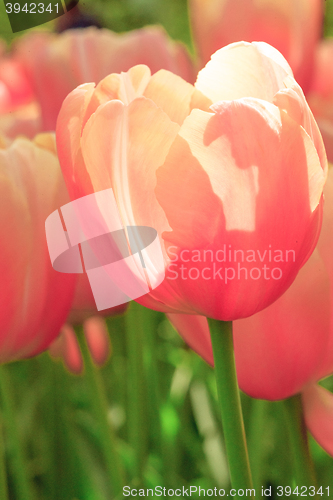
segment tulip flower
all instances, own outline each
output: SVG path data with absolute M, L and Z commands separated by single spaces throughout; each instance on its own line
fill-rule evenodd
M 323 0 L 190 0 L 189 4 L 194 38 L 202 64 L 206 63 L 215 51 L 228 44 L 242 40 L 250 42 L 260 40 L 268 43 L 280 51 L 287 60 L 293 70 L 295 78 L 302 87 L 305 92 L 309 85 L 313 66 L 315 46 L 320 37 L 323 18 Z
M 40 134 L 33 142 L 19 137 L 7 146 L 3 142 L 0 152 L 1 179 L 0 183 L 1 195 L 0 226 L 2 238 L 0 253 L 0 272 L 1 276 L 0 293 L 1 302 L 0 317 L 0 362 L 6 362 L 35 355 L 46 349 L 57 335 L 68 314 L 73 298 L 75 279 L 74 275 L 58 273 L 52 269 L 47 248 L 45 233 L 45 218 L 66 200 L 68 195 L 64 184 L 55 150 L 54 136 Z
M 45 131 L 54 130 L 58 113 L 67 94 L 80 84 L 92 81 L 98 82 L 112 72 L 126 71 L 136 64 L 147 64 L 153 73 L 163 68 L 174 72 L 191 81 L 193 78 L 191 62 L 185 48 L 181 44 L 172 42 L 160 27 L 152 27 L 141 29 L 123 34 L 117 34 L 105 29 L 100 30 L 93 27 L 85 29 L 70 30 L 60 34 L 53 34 L 45 32 L 36 32 L 27 34 L 18 40 L 13 50 L 16 59 L 23 65 L 41 108 L 43 127 Z
M 62 326 L 59 334 L 50 346 L 49 353 L 53 359 L 62 359 L 64 364 L 69 371 L 74 374 L 78 375 L 82 373 L 83 369 L 83 362 L 81 353 L 78 341 L 74 330 L 68 323 Z
M 314 382 L 330 374 L 333 369 L 333 363 L 327 369 L 327 373 L 323 373 L 322 365 L 327 352 L 330 335 L 330 287 L 328 273 L 323 261 L 316 250 L 299 274 L 291 287 L 273 304 L 266 309 L 248 318 L 234 322 L 234 338 L 236 362 L 239 383 L 242 390 L 251 396 L 261 399 L 278 400 L 289 397 L 300 392 L 307 383 Z
M 313 80 L 307 97 L 312 110 L 321 131 L 329 161 L 333 161 L 333 69 L 333 39 L 328 39 L 320 42 L 317 47 Z
M 0 113 L 2 114 L 12 111 L 19 106 L 29 103 L 33 97 L 32 90 L 29 82 L 24 73 L 22 66 L 16 61 L 2 53 L 0 56 Z
M 61 329 L 59 335 L 51 345 L 49 351 L 50 355 L 54 358 L 61 358 L 69 371 L 75 374 L 81 374 L 83 370 L 84 365 L 80 348 L 74 328 L 70 324 L 66 323 Z M 109 357 L 111 352 L 111 345 L 107 326 L 105 320 L 99 316 L 91 316 L 84 322 L 83 329 L 89 351 L 93 360 L 96 365 L 101 366 L 105 364 Z
M 226 321 L 248 316 L 268 306 L 288 288 L 312 252 L 319 234 L 322 214 L 322 192 L 327 170 L 326 156 L 319 131 L 300 88 L 293 78 L 290 67 L 278 51 L 266 44 L 240 42 L 219 50 L 200 73 L 194 86 L 164 69 L 152 75 L 146 66 L 135 66 L 126 73 L 109 75 L 96 86 L 92 84 L 81 85 L 64 100 L 57 124 L 57 142 L 59 158 L 70 195 L 74 199 L 109 188 L 113 189 L 123 226 L 143 225 L 155 228 L 161 240 L 164 254 L 164 268 L 159 269 L 153 255 L 149 255 L 146 267 L 150 280 L 158 282 L 160 272 L 166 273 L 166 278 L 157 288 L 137 300 L 148 307 L 168 312 L 198 314 Z
M 237 372 L 240 388 L 250 396 L 261 399 L 278 400 L 302 393 L 305 416 L 305 420 L 310 431 L 324 449 L 333 455 L 333 394 L 315 383 L 333 372 L 333 318 L 332 314 L 333 286 L 332 234 L 333 204 L 333 170 L 330 170 L 328 180 L 324 192 L 326 199 L 322 232 L 316 249 L 291 286 L 276 302 L 264 310 L 248 318 L 234 321 L 234 341 Z M 196 316 L 169 314 L 169 319 L 187 343 L 209 363 L 213 366 L 213 356 L 207 321 L 204 317 Z
M 31 139 L 40 131 L 40 119 L 38 105 L 34 102 L 32 88 L 21 64 L 10 55 L 5 53 L 5 45 L 0 46 L 0 133 L 10 138 L 14 138 L 18 135 L 25 135 Z
M 0 114 L 0 134 L 8 138 L 13 139 L 19 136 L 24 136 L 30 139 L 32 139 L 41 132 L 41 119 L 39 106 L 34 100 L 32 102 L 26 105 L 20 106 L 9 112 L 4 114 Z

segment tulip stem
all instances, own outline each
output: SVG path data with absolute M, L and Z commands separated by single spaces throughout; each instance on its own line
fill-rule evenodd
M 129 440 L 134 452 L 134 475 L 133 482 L 138 488 L 143 486 L 144 479 L 144 472 L 146 465 L 148 441 L 147 411 L 146 390 L 147 386 L 145 374 L 144 357 L 144 316 L 145 312 L 143 307 L 132 301 L 126 314 L 127 340 L 128 366 L 127 364 L 128 378 L 128 434 Z
M 7 481 L 6 466 L 3 435 L 3 423 L 1 419 L 0 428 L 0 434 L 1 432 L 0 441 L 0 498 L 4 500 L 8 500 L 8 492 Z
M 108 406 L 102 377 L 99 370 L 93 362 L 81 327 L 79 327 L 77 333 L 78 338 L 84 362 L 84 377 L 87 383 L 88 389 L 90 393 L 90 400 L 95 418 L 99 426 L 102 448 L 110 480 L 111 487 L 113 492 L 113 498 L 117 498 L 122 494 L 123 480 L 123 476 L 116 447 L 115 438 L 112 428 L 108 419 Z
M 232 322 L 224 322 L 216 320 L 208 319 L 209 324 L 213 350 L 215 370 L 218 398 L 220 406 L 223 429 L 230 474 L 231 484 L 234 489 L 253 489 L 252 482 L 241 406 L 240 396 L 238 387 L 233 346 Z
M 265 448 L 263 436 L 266 436 L 267 432 L 267 423 L 266 419 L 267 415 L 267 407 L 268 403 L 266 400 L 252 399 L 250 425 L 249 424 L 248 444 L 250 461 L 253 480 L 255 490 L 259 492 L 263 482 L 265 464 L 264 461 L 264 448 Z
M 27 462 L 25 458 L 17 425 L 16 413 L 14 408 L 13 391 L 8 371 L 9 367 L 1 364 L 0 369 L 0 384 L 1 406 L 3 414 L 4 425 L 5 433 L 8 437 L 8 456 L 9 464 L 14 480 L 15 497 L 18 500 L 32 500 L 34 496 L 32 493 L 31 485 L 28 477 L 27 466 Z M 7 496 L 1 497 L 1 499 Z
M 301 395 L 299 394 L 285 400 L 283 404 L 287 421 L 287 425 L 289 433 L 289 438 L 293 457 L 295 481 L 297 486 L 316 486 L 316 482 L 313 463 L 310 454 L 306 426 L 304 420 Z

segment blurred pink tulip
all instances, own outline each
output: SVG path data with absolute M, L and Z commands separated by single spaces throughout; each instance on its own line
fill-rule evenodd
M 333 39 L 328 39 L 320 42 L 317 47 L 314 73 L 314 77 L 308 95 L 308 101 L 321 131 L 325 146 L 328 159 L 331 163 L 333 160 Z
M 64 324 L 58 336 L 51 345 L 49 349 L 50 355 L 54 358 L 58 358 L 62 359 L 64 364 L 68 370 L 74 374 L 81 374 L 84 367 L 83 359 L 78 341 L 74 328 L 69 324 Z M 96 365 L 101 366 L 107 361 L 111 353 L 111 345 L 106 323 L 104 318 L 93 316 L 85 320 L 83 329 L 89 351 L 93 360 Z
M 126 71 L 131 67 L 137 64 L 147 64 L 153 73 L 163 68 L 180 75 L 187 80 L 192 81 L 194 76 L 191 62 L 185 48 L 180 44 L 170 40 L 161 27 L 150 27 L 122 34 L 117 34 L 105 29 L 101 30 L 91 27 L 86 29 L 69 30 L 61 34 L 53 34 L 45 32 L 36 32 L 27 34 L 18 40 L 14 48 L 15 57 L 24 67 L 28 78 L 32 85 L 41 109 L 43 124 L 43 130 L 54 130 L 61 105 L 67 94 L 79 85 L 88 82 L 98 82 L 112 72 Z
M 251 317 L 234 322 L 234 338 L 236 365 L 240 388 L 252 397 L 270 400 L 279 400 L 302 392 L 305 418 L 308 427 L 315 438 L 327 452 L 333 455 L 333 394 L 315 383 L 333 372 L 333 260 L 332 247 L 333 195 L 333 169 L 331 169 L 324 191 L 326 201 L 324 209 L 323 229 L 316 249 L 310 259 L 300 271 L 295 281 L 282 297 L 267 308 Z M 187 343 L 212 365 L 213 358 L 208 326 L 206 318 L 197 316 L 177 315 L 168 315 L 170 320 Z
M 324 388 L 316 384 L 311 384 L 304 389 L 302 395 L 305 420 L 307 426 L 309 430 L 318 443 L 333 457 L 333 394 Z
M 84 333 L 86 338 L 87 344 L 91 354 L 92 358 L 97 365 L 102 366 L 107 360 L 111 352 L 111 347 L 110 340 L 106 324 L 104 319 L 98 316 L 94 316 L 86 320 L 84 324 Z
M 32 140 L 42 130 L 41 123 L 40 109 L 37 103 L 34 101 L 28 104 L 20 106 L 10 112 L 2 114 L 0 112 L 0 134 L 14 140 L 17 136 L 24 136 Z
M 136 66 L 126 73 L 109 75 L 96 86 L 89 84 L 80 86 L 67 97 L 60 112 L 57 125 L 57 140 L 58 152 L 65 179 L 72 199 L 109 188 L 113 188 L 123 225 L 145 225 L 156 229 L 163 244 L 166 272 L 166 278 L 159 287 L 137 300 L 144 305 L 161 311 L 199 314 L 224 320 L 246 317 L 268 306 L 287 289 L 313 250 L 319 234 L 322 214 L 322 192 L 327 170 L 326 156 L 320 134 L 300 88 L 292 77 L 288 64 L 278 51 L 266 44 L 241 42 L 221 49 L 199 74 L 194 87 L 169 71 L 162 70 L 151 76 L 147 66 Z M 254 259 L 243 259 L 241 273 L 236 277 L 236 262 L 228 260 L 228 266 L 234 273 L 234 279 L 225 273 L 226 265 L 215 256 L 225 248 L 260 255 L 261 264 L 272 266 L 269 252 L 279 252 L 279 276 L 251 275 Z M 156 268 L 150 261 L 150 278 L 158 280 Z M 203 260 L 204 251 L 213 256 L 214 262 Z M 192 264 L 195 268 L 195 276 L 188 273 Z M 286 251 L 292 252 L 293 258 L 285 258 Z M 223 274 L 216 274 L 216 268 L 222 268 Z M 184 278 L 182 266 L 188 274 Z
M 45 220 L 48 215 L 65 201 L 68 195 L 63 181 L 56 154 L 54 137 L 50 135 L 40 135 L 32 142 L 26 139 L 18 138 L 8 146 L 2 145 L 0 152 L 0 201 L 1 205 L 0 216 L 0 226 L 2 238 L 0 253 L 0 273 L 1 277 L 0 292 L 1 307 L 0 312 L 0 361 L 5 362 L 32 356 L 46 349 L 57 335 L 69 311 L 74 293 L 75 276 L 57 273 L 51 266 L 45 236 Z
M 33 99 L 33 93 L 32 88 L 21 64 L 10 55 L 5 53 L 5 45 L 0 46 L 0 134 L 5 135 L 10 138 L 14 138 L 20 135 L 25 135 L 32 139 L 41 129 L 40 113 L 38 105 Z
M 240 387 L 250 396 L 261 399 L 278 400 L 299 393 L 307 383 L 314 382 L 333 371 L 333 363 L 328 369 L 327 374 L 322 374 L 322 364 L 327 352 L 330 334 L 330 290 L 328 273 L 317 249 L 301 271 L 292 286 L 272 305 L 251 317 L 234 322 L 234 338 L 237 370 Z
M 72 373 L 78 375 L 82 373 L 83 369 L 83 362 L 79 344 L 77 339 L 76 334 L 72 326 L 65 324 L 61 329 L 59 334 L 49 348 L 49 352 L 51 356 L 56 359 L 62 359 L 67 369 Z
M 29 103 L 33 97 L 32 90 L 28 80 L 23 71 L 21 65 L 10 57 L 5 55 L 0 58 L 0 113 L 2 114 L 12 111 L 19 106 Z
M 307 91 L 310 81 L 316 44 L 320 38 L 323 19 L 323 0 L 190 0 L 189 3 L 194 37 L 202 64 L 206 63 L 214 52 L 226 45 L 241 40 L 250 42 L 255 41 L 264 41 L 278 49 L 287 60 L 293 71 L 297 82 Z

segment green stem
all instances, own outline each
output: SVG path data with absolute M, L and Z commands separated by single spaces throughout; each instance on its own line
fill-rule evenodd
M 157 327 L 160 313 L 142 307 L 141 315 L 142 314 L 144 334 L 144 363 L 146 375 L 148 407 L 150 423 L 150 435 L 156 451 L 161 456 L 162 454 L 162 437 L 160 411 L 161 403 L 159 381 L 158 359 L 157 354 Z
M 304 420 L 302 405 L 301 395 L 298 394 L 283 401 L 289 434 L 289 438 L 292 450 L 294 466 L 294 473 L 297 486 L 315 486 L 316 484 L 314 469 L 309 449 L 307 431 Z
M 41 402 L 43 410 L 42 417 L 45 428 L 47 439 L 44 443 L 43 460 L 45 465 L 44 482 L 44 496 L 50 500 L 71 500 L 79 496 L 80 474 L 80 461 L 77 455 L 77 445 L 73 431 L 74 424 L 72 420 L 74 414 L 71 397 L 73 378 L 64 368 L 61 362 L 52 360 L 46 352 L 38 358 L 44 382 L 44 397 Z
M 224 436 L 229 468 L 231 483 L 232 487 L 236 489 L 253 489 L 247 449 L 241 405 L 236 372 L 233 346 L 232 323 L 209 319 L 209 323 L 212 343 L 218 396 L 220 406 Z
M 84 362 L 85 370 L 84 376 L 87 383 L 87 387 L 90 393 L 90 401 L 95 418 L 98 424 L 101 438 L 101 445 L 107 468 L 110 479 L 111 487 L 113 494 L 113 498 L 117 498 L 122 495 L 123 481 L 123 476 L 115 443 L 115 438 L 113 434 L 112 428 L 108 420 L 108 406 L 102 378 L 99 370 L 92 361 L 90 353 L 88 349 L 86 341 L 82 332 L 78 332 L 78 337 Z
M 144 308 L 135 302 L 132 302 L 126 315 L 128 365 L 127 369 L 128 377 L 128 429 L 129 441 L 134 451 L 134 473 L 133 484 L 139 487 L 143 487 L 143 478 L 147 455 L 148 439 L 146 392 L 146 382 L 144 366 L 143 337 L 144 339 L 143 324 L 143 320 Z
M 1 405 L 3 413 L 4 424 L 8 445 L 8 457 L 10 466 L 14 479 L 13 483 L 15 491 L 15 498 L 18 500 L 32 500 L 33 496 L 30 483 L 28 478 L 27 465 L 24 455 L 17 425 L 15 407 L 13 399 L 13 390 L 11 386 L 7 365 L 0 365 L 0 385 Z
M 248 440 L 248 444 L 251 468 L 255 490 L 259 492 L 263 483 L 264 471 L 264 441 L 263 436 L 266 436 L 265 422 L 266 424 L 267 406 L 268 402 L 264 400 L 254 399 L 252 401 L 250 422 Z
M 1 420 L 0 425 L 0 498 L 4 500 L 8 500 L 8 495 L 7 478 L 6 469 L 5 454 L 4 450 L 3 431 L 3 423 Z

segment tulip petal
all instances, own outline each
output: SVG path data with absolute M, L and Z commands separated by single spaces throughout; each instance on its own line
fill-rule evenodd
M 243 97 L 252 97 L 262 99 L 272 103 L 274 96 L 284 86 L 283 81 L 288 74 L 292 76 L 292 72 L 287 63 L 278 51 L 264 43 L 254 43 L 238 42 L 227 46 L 214 53 L 204 69 L 199 72 L 195 86 L 199 90 L 214 103 L 221 100 L 230 100 L 239 99 Z
M 333 162 L 333 104 L 333 73 L 332 69 L 333 53 L 333 39 L 327 39 L 322 41 L 317 45 L 315 67 L 313 73 L 313 77 L 310 90 L 307 94 L 307 99 L 320 129 L 323 139 L 329 161 Z
M 331 312 L 333 309 L 333 261 L 332 257 L 333 239 L 333 234 L 332 230 L 333 224 L 333 170 L 331 166 L 328 173 L 328 177 L 324 189 L 324 195 L 325 203 L 324 208 L 322 229 L 320 235 L 317 247 L 328 271 L 330 280 Z M 326 347 L 325 355 L 320 365 L 317 377 L 317 381 L 333 373 L 333 318 L 331 318 L 329 342 Z
M 249 42 L 260 40 L 266 42 L 280 51 L 282 55 L 286 58 L 294 72 L 295 78 L 301 85 L 304 90 L 308 90 L 313 72 L 313 60 L 314 50 L 321 35 L 322 28 L 323 8 L 323 0 L 190 0 L 189 5 L 194 37 L 201 60 L 204 65 L 208 61 L 212 53 L 228 44 L 242 40 Z
M 234 322 L 234 338 L 236 365 L 240 388 L 252 397 L 271 400 L 276 400 L 289 397 L 301 391 L 306 383 L 318 380 L 318 372 L 327 349 L 330 332 L 330 307 L 329 282 L 326 267 L 316 250 L 305 265 L 300 271 L 291 287 L 275 302 L 267 308 L 248 318 L 239 320 Z
M 324 144 L 317 124 L 310 109 L 307 104 L 305 97 L 301 88 L 292 77 L 287 77 L 284 81 L 287 89 L 283 89 L 276 94 L 274 98 L 274 102 L 279 108 L 284 110 L 298 123 L 303 127 L 315 145 L 323 171 L 327 174 L 328 165 Z
M 194 267 L 199 267 L 200 282 L 181 278 L 180 274 L 182 261 L 172 265 L 178 273 L 171 286 L 179 295 L 187 297 L 195 313 L 209 315 L 218 319 L 228 320 L 247 316 L 266 306 L 286 289 L 295 277 L 295 262 L 297 270 L 310 255 L 319 230 L 321 205 L 318 204 L 325 178 L 313 143 L 302 127 L 272 104 L 254 99 L 242 99 L 234 102 L 225 101 L 214 105 L 215 114 L 194 110 L 184 122 L 178 135 L 171 148 L 165 163 L 157 172 L 156 196 L 166 215 L 173 232 L 163 233 L 166 247 L 176 246 L 179 254 L 181 250 L 202 249 L 221 250 L 227 241 L 232 249 L 290 250 L 294 251 L 295 261 L 280 262 L 281 276 L 278 288 L 276 282 L 262 279 L 250 284 L 243 274 L 244 282 L 237 280 L 228 282 L 228 286 L 222 287 L 217 277 L 209 279 L 202 274 L 205 266 L 212 270 L 212 264 L 202 262 Z M 295 191 L 295 175 L 299 181 Z M 228 309 L 232 302 L 235 310 Z M 241 300 L 242 295 L 247 297 L 246 301 Z M 276 294 L 268 300 L 271 292 Z M 173 277 L 169 274 L 170 284 Z M 246 291 L 251 286 L 251 293 Z
M 323 220 L 322 229 L 318 243 L 318 248 L 319 252 L 323 259 L 328 269 L 330 276 L 331 281 L 333 284 L 333 261 L 332 257 L 333 239 L 333 234 L 332 230 L 333 224 L 333 169 L 331 166 L 328 171 L 328 175 L 324 189 L 325 207 L 323 216 Z
M 7 56 L 1 57 L 0 53 L 0 113 L 6 113 L 12 111 L 19 106 L 29 103 L 32 99 L 32 91 L 29 82 L 24 73 L 23 68 L 17 61 Z
M 30 33 L 16 41 L 15 48 L 15 56 L 23 65 L 28 75 L 34 91 L 41 106 L 43 121 L 43 130 L 54 130 L 58 114 L 65 97 L 77 86 L 89 82 L 98 83 L 109 74 L 125 72 L 135 65 L 144 64 L 154 73 L 163 68 L 180 75 L 187 80 L 192 82 L 194 78 L 192 64 L 185 47 L 170 40 L 164 30 L 159 27 L 149 27 L 122 34 L 117 34 L 105 29 L 97 29 L 93 26 L 86 29 L 78 29 L 69 30 L 59 35 L 43 32 Z
M 308 386 L 303 390 L 302 395 L 304 414 L 306 425 L 313 436 L 326 452 L 333 457 L 333 394 L 326 389 L 316 384 L 313 384 Z
M 316 251 L 300 272 L 295 281 L 283 296 L 266 309 L 246 319 L 233 322 L 236 367 L 240 388 L 252 397 L 271 400 L 283 399 L 299 392 L 309 380 L 316 380 L 318 376 L 317 372 L 321 365 L 321 360 L 327 349 L 327 339 L 329 335 L 329 284 L 325 267 Z M 170 321 L 188 345 L 210 364 L 213 365 L 213 356 L 207 319 L 205 317 L 183 314 L 167 314 Z M 317 386 L 311 385 L 303 392 L 307 396 L 309 390 L 314 391 Z
M 68 325 L 63 325 L 60 335 L 62 336 L 62 355 L 64 363 L 69 371 L 74 374 L 78 374 L 82 373 L 83 369 L 83 361 L 77 337 L 75 332 L 73 328 Z
M 2 237 L 1 248 L 0 271 L 1 276 L 0 299 L 2 306 L 0 309 L 0 332 L 6 332 L 11 326 L 12 318 L 15 318 L 16 312 L 19 308 L 24 294 L 24 281 L 22 277 L 28 264 L 32 244 L 29 237 L 29 219 L 27 203 L 12 179 L 9 179 L 4 168 L 3 151 L 0 150 L 0 225 Z
M 212 103 L 207 99 L 197 90 L 191 85 L 178 76 L 171 73 L 165 70 L 161 70 L 152 76 L 148 85 L 144 92 L 144 96 L 149 98 L 169 116 L 171 120 L 181 125 L 190 112 L 194 108 L 193 103 L 195 100 L 195 107 L 207 110 Z
M 205 360 L 209 364 L 213 367 L 214 362 L 209 329 L 207 320 L 205 317 L 196 315 L 168 313 L 167 316 L 171 323 L 187 344 Z
M 146 88 L 151 76 L 150 69 L 144 65 L 133 66 L 127 73 L 118 74 L 114 73 L 109 75 L 98 84 L 94 93 L 93 100 L 97 100 L 97 106 L 94 102 L 94 109 L 88 109 L 89 114 L 96 111 L 98 105 L 108 102 L 110 100 L 116 99 L 121 101 L 127 105 L 136 98 L 142 96 Z
M 316 119 L 316 121 L 320 130 L 325 149 L 328 161 L 333 163 L 333 123 L 331 120 L 323 118 L 319 116 L 315 113 Z
M 82 150 L 88 172 L 95 192 L 112 186 L 116 198 L 119 211 L 124 226 L 135 226 L 140 225 L 154 227 L 159 235 L 169 227 L 163 211 L 155 198 L 154 191 L 156 184 L 156 171 L 165 160 L 168 151 L 179 129 L 178 125 L 172 122 L 169 117 L 150 100 L 144 97 L 135 99 L 126 107 L 119 101 L 114 100 L 102 105 L 88 121 L 84 129 L 82 139 Z M 153 253 L 144 261 L 156 278 L 162 270 L 155 267 Z M 100 145 L 96 151 L 96 143 Z
M 97 365 L 102 366 L 107 360 L 110 354 L 111 349 L 111 345 L 107 327 L 105 320 L 97 316 L 95 316 L 88 319 L 84 322 L 84 331 L 89 350 L 94 361 Z
M 163 163 L 174 138 L 179 130 L 179 126 L 171 121 L 168 116 L 151 101 L 142 97 L 132 101 L 128 107 L 124 106 L 120 101 L 111 101 L 101 106 L 88 121 L 84 129 L 82 139 L 82 150 L 88 172 L 95 191 L 113 187 L 124 225 L 148 225 L 160 231 L 168 227 L 163 211 L 155 199 L 154 190 L 156 183 L 156 170 Z M 100 145 L 96 151 L 96 143 Z
M 9 297 L 12 286 L 16 287 L 16 300 L 8 304 L 8 308 L 5 312 L 11 320 L 5 329 L 1 329 L 0 342 L 1 362 L 34 355 L 45 349 L 56 336 L 68 313 L 73 296 L 75 281 L 75 276 L 59 274 L 52 269 L 45 237 L 45 220 L 52 211 L 69 199 L 61 174 L 58 161 L 54 151 L 54 138 L 40 138 L 36 141 L 44 144 L 42 148 L 23 138 L 15 140 L 9 148 L 0 150 L 0 161 L 2 173 L 16 186 L 17 200 L 13 200 L 12 210 L 14 215 L 2 221 L 1 233 L 9 235 L 9 243 L 16 232 L 18 238 L 10 256 L 1 254 L 1 261 L 11 269 L 11 261 L 14 267 L 11 280 L 8 287 Z M 17 208 L 20 208 L 20 198 L 25 202 L 25 213 L 20 215 L 21 220 L 16 219 Z M 6 203 L 12 202 L 12 197 L 5 194 Z M 16 313 L 11 315 L 11 306 L 16 307 Z M 2 282 L 1 291 L 6 289 L 6 282 Z
M 82 158 L 80 139 L 86 113 L 89 104 L 94 91 L 94 84 L 86 84 L 79 87 L 69 94 L 65 100 L 59 114 L 58 118 L 56 131 L 57 137 L 57 147 L 64 177 L 67 181 L 69 193 L 73 200 L 85 194 L 92 192 L 92 186 Z
M 6 114 L 0 114 L 0 133 L 5 135 L 6 137 L 14 139 L 18 136 L 23 135 L 31 139 L 41 130 L 41 119 L 39 107 L 35 101 L 25 106 L 22 106 Z

